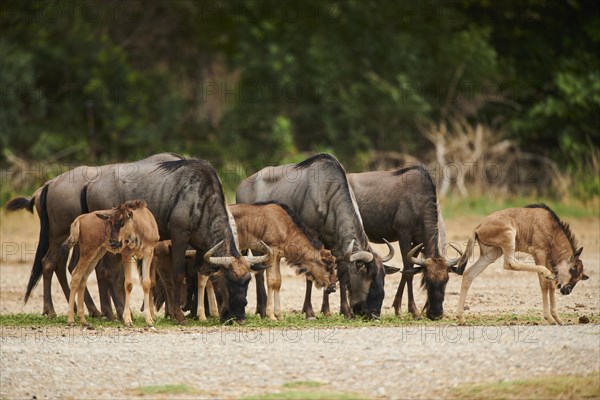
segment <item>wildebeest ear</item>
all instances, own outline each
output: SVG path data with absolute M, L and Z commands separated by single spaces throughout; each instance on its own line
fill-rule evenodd
M 108 220 L 110 219 L 110 215 L 106 214 L 101 214 L 97 213 L 96 216 L 101 219 L 104 220 Z
M 581 247 L 574 253 L 573 258 L 578 258 L 581 254 L 583 250 L 583 247 Z
M 259 272 L 265 270 L 269 266 L 263 263 L 259 263 L 250 266 L 251 270 L 255 272 Z
M 129 211 L 127 212 L 127 216 L 130 220 L 133 216 L 133 212 L 132 211 Z
M 582 274 L 582 276 L 581 280 L 585 280 L 589 279 L 589 276 L 588 276 L 584 274 Z
M 398 272 L 402 269 L 396 267 L 390 266 L 384 264 L 384 266 L 386 274 L 387 275 L 393 274 Z
M 453 266 L 451 267 L 450 268 L 450 272 L 451 272 L 461 275 L 461 273 L 459 273 L 458 268 L 459 267 Z

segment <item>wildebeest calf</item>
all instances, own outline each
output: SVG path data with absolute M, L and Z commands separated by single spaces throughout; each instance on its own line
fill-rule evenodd
M 475 240 L 480 244 L 480 257 L 465 273 L 463 277 L 457 312 L 459 323 L 464 325 L 464 303 L 469 288 L 473 280 L 490 264 L 504 254 L 504 269 L 516 271 L 528 271 L 537 272 L 542 293 L 544 316 L 549 323 L 562 324 L 556 309 L 554 290 L 557 286 L 563 295 L 568 295 L 579 280 L 585 280 L 589 277 L 583 273 L 583 264 L 580 258 L 583 248 L 578 248 L 575 238 L 567 224 L 561 221 L 551 209 L 543 204 L 535 204 L 520 208 L 512 208 L 496 212 L 486 217 L 474 231 L 459 262 L 458 273 L 463 274 L 468 258 L 472 254 Z M 533 256 L 535 265 L 518 262 L 515 252 L 523 252 Z
M 126 202 L 114 209 L 110 210 L 97 211 L 77 217 L 71 226 L 70 235 L 62 246 L 63 252 L 67 252 L 78 242 L 80 249 L 80 259 L 73 273 L 67 317 L 67 321 L 70 325 L 74 323 L 74 310 L 75 294 L 77 294 L 78 306 L 78 316 L 83 326 L 91 327 L 86 320 L 84 315 L 83 300 L 87 279 L 96 266 L 99 260 L 108 252 L 122 254 L 125 280 L 125 301 L 123 317 L 124 325 L 132 326 L 132 318 L 130 308 L 130 295 L 132 288 L 132 270 L 137 264 L 136 260 L 142 260 L 142 284 L 144 292 L 144 307 L 145 319 L 148 326 L 153 326 L 153 306 L 150 302 L 149 293 L 151 284 L 150 277 L 150 266 L 153 256 L 153 251 L 159 239 L 158 227 L 152 213 L 148 210 L 145 202 L 140 199 Z

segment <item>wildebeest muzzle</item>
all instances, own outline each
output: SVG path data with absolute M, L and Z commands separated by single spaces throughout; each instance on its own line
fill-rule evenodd
M 117 240 L 111 239 L 109 239 L 108 243 L 111 248 L 114 249 L 118 249 L 122 247 L 122 242 Z

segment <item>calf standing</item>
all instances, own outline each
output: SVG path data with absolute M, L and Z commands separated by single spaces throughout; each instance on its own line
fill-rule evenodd
M 108 252 L 122 254 L 125 280 L 125 301 L 123 317 L 124 325 L 132 326 L 132 318 L 130 308 L 130 295 L 132 288 L 132 270 L 136 265 L 136 260 L 142 260 L 142 284 L 144 292 L 144 307 L 145 319 L 148 326 L 153 326 L 153 307 L 149 297 L 149 293 L 151 285 L 150 274 L 150 265 L 152 260 L 154 249 L 159 239 L 158 227 L 152 213 L 148 210 L 145 202 L 141 200 L 127 201 L 115 209 L 109 210 L 97 211 L 77 217 L 71 226 L 70 235 L 62 246 L 63 252 L 67 252 L 78 242 L 80 249 L 80 259 L 73 273 L 67 317 L 67 321 L 70 325 L 74 323 L 74 310 L 75 294 L 77 294 L 78 306 L 78 316 L 83 326 L 91 327 L 87 322 L 84 315 L 83 300 L 87 279 L 96 266 L 99 260 Z

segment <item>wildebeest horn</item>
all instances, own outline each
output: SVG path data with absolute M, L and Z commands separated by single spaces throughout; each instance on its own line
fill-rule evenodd
M 352 253 L 355 240 L 353 239 L 350 244 L 344 256 L 344 261 L 349 262 L 362 261 L 367 263 L 373 260 L 373 253 L 366 251 L 359 251 Z
M 423 267 L 425 266 L 425 262 L 424 260 L 420 258 L 418 259 L 414 257 L 414 254 L 423 246 L 423 242 L 410 250 L 407 256 L 412 264 L 415 264 L 420 266 Z
M 461 257 L 458 257 L 459 258 L 452 259 L 448 259 L 448 267 L 452 267 L 456 265 L 459 261 Z M 460 256 L 464 255 L 463 254 L 461 250 L 458 247 L 451 243 L 450 246 L 460 254 Z
M 235 258 L 231 256 L 216 257 L 212 257 L 212 255 L 217 248 L 224 243 L 223 242 L 223 241 L 218 242 L 215 246 L 205 253 L 204 258 L 205 261 L 210 264 L 226 266 L 232 263 Z
M 271 257 L 272 253 L 272 251 L 268 245 L 261 240 L 262 245 L 265 250 L 266 254 L 261 256 L 246 256 L 244 257 L 248 262 L 251 265 L 262 263 L 266 261 Z
M 389 261 L 393 258 L 394 254 L 394 250 L 392 245 L 384 238 L 384 241 L 388 247 L 389 251 L 389 253 L 387 256 L 383 257 L 382 256 L 382 261 L 385 262 Z

